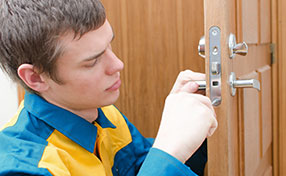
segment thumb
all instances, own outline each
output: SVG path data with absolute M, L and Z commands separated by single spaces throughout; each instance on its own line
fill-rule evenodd
M 181 89 L 180 92 L 194 93 L 198 90 L 199 86 L 198 84 L 192 81 L 190 81 L 184 85 Z

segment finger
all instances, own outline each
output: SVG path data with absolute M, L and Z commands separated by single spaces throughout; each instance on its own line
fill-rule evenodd
M 189 82 L 184 85 L 183 86 L 180 90 L 177 91 L 181 92 L 194 93 L 198 91 L 199 85 L 197 83 L 193 82 Z
M 206 91 L 204 90 L 199 90 L 194 93 L 199 94 L 200 94 L 204 96 L 206 95 Z
M 205 99 L 203 98 L 201 99 L 199 100 L 201 100 L 200 103 L 202 103 L 203 107 L 205 110 L 206 111 L 210 111 L 211 109 L 212 114 L 210 118 L 211 118 L 211 123 L 208 131 L 207 136 L 208 137 L 212 136 L 216 129 L 217 129 L 218 123 L 216 118 L 216 114 L 212 105 L 210 108 L 209 104 L 210 104 L 210 100 L 209 102 Z M 206 98 L 208 99 L 207 96 Z
M 191 94 L 191 96 L 195 97 L 199 102 L 206 106 L 207 106 L 207 108 L 211 109 L 214 114 L 215 117 L 215 111 L 212 105 L 211 101 L 208 97 L 198 94 Z
M 177 80 L 183 82 L 187 82 L 191 80 L 205 80 L 205 74 L 191 71 L 192 70 L 187 70 L 180 72 L 180 73 Z
M 175 83 L 170 93 L 175 93 L 180 92 L 181 89 L 184 85 L 193 80 L 205 80 L 205 74 L 194 72 L 190 70 L 186 70 L 181 72 L 179 73 L 181 74 L 179 74 Z
M 218 125 L 217 119 L 214 117 L 213 118 L 213 122 L 210 129 L 209 128 L 208 137 L 212 136 L 216 129 L 217 129 Z
M 218 123 L 216 118 L 216 114 L 212 105 L 211 106 L 211 102 L 208 97 L 203 96 L 195 94 L 191 94 L 196 97 L 196 98 L 199 102 L 200 103 L 202 108 L 203 108 L 203 111 L 211 113 L 210 116 L 211 114 L 211 123 L 207 133 L 207 137 L 208 137 L 212 136 L 216 129 L 217 129 Z

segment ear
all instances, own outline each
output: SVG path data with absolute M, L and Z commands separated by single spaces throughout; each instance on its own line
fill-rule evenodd
M 19 66 L 17 72 L 18 70 L 18 75 L 27 86 L 36 91 L 40 93 L 47 90 L 49 87 L 49 86 L 44 79 L 42 75 L 38 73 L 36 69 L 35 69 L 33 65 L 29 64 L 23 64 Z

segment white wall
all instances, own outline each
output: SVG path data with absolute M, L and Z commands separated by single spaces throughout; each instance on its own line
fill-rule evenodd
M 8 121 L 9 121 L 16 112 L 18 104 L 17 88 L 15 83 L 14 83 L 10 80 L 6 74 L 5 75 L 1 69 L 0 70 L 0 128 Z

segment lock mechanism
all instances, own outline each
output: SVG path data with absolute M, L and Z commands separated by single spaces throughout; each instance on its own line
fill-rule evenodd
M 209 67 L 209 78 L 210 98 L 211 100 L 213 105 L 216 106 L 220 105 L 222 100 L 221 95 L 221 42 L 220 44 L 221 36 L 221 31 L 219 27 L 215 26 L 214 26 L 210 28 L 209 33 L 209 57 L 210 55 L 209 62 L 210 62 Z M 205 41 L 205 36 L 202 36 L 199 42 L 198 48 L 198 52 L 201 57 L 205 58 L 205 46 L 206 48 Z M 206 81 L 196 81 L 199 85 L 199 90 L 205 90 L 206 88 Z
M 222 100 L 221 93 L 221 71 L 222 73 L 221 66 L 221 32 L 220 27 L 214 26 L 210 28 L 209 33 L 209 78 L 210 98 L 214 106 L 220 105 Z M 229 79 L 229 83 L 231 91 L 231 96 L 235 96 L 237 88 L 254 88 L 260 91 L 260 85 L 259 81 L 255 79 L 243 80 L 236 80 L 236 76 L 234 72 L 231 72 Z M 244 42 L 236 44 L 236 38 L 234 34 L 230 34 L 229 39 L 229 45 L 228 43 L 229 49 L 230 59 L 233 59 L 237 54 L 243 56 L 247 55 L 248 51 L 248 45 Z M 201 57 L 205 58 L 205 36 L 202 36 L 199 42 L 198 51 Z M 206 90 L 206 81 L 195 81 L 199 86 L 199 90 Z

